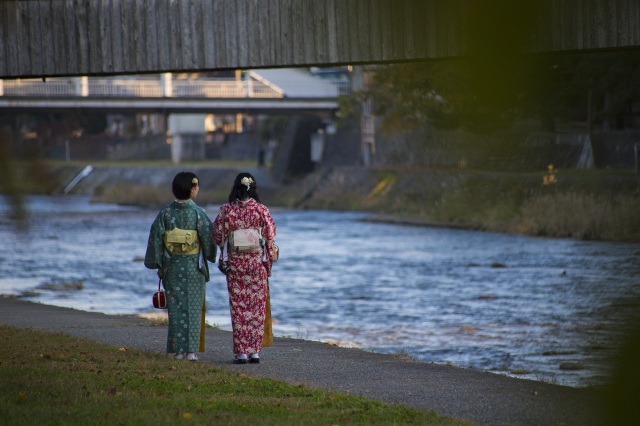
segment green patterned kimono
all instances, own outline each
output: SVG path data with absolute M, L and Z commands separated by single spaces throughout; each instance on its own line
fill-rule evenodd
M 209 280 L 209 270 L 207 261 L 216 262 L 216 249 L 212 236 L 212 224 L 206 212 L 194 202 L 190 200 L 185 202 L 175 201 L 163 207 L 151 227 L 144 264 L 148 269 L 158 269 L 167 294 L 169 323 L 168 330 L 167 353 L 204 352 L 205 283 Z M 166 250 L 163 239 L 165 232 L 176 228 L 197 231 L 200 243 L 200 252 L 196 254 L 171 254 Z

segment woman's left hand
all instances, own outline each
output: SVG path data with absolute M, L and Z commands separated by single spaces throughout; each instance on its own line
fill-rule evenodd
M 267 272 L 267 276 L 270 277 L 271 275 L 272 266 L 272 262 L 270 261 L 264 261 L 262 262 Z

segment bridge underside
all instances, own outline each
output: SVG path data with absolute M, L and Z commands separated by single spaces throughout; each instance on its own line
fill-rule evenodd
M 477 54 L 483 55 L 540 52 L 638 48 L 640 44 L 640 3 L 636 0 L 533 0 L 526 2 L 507 0 L 164 0 L 17 0 L 0 2 L 0 78 L 109 75 L 146 73 L 395 62 L 455 57 Z
M 309 114 L 329 119 L 338 108 L 338 99 L 259 99 L 190 99 L 186 100 L 174 98 L 102 98 L 59 98 L 33 99 L 22 97 L 0 97 L 0 113 L 5 112 L 65 112 L 77 110 L 124 113 L 193 113 L 234 114 L 240 112 L 251 114 Z

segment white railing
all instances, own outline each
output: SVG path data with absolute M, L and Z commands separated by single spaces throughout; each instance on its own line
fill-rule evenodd
M 273 87 L 255 79 L 244 80 L 226 79 L 204 79 L 182 80 L 171 80 L 172 92 L 172 97 L 240 98 L 285 98 L 284 92 L 278 88 Z M 56 96 L 82 96 L 82 83 L 79 78 L 54 78 L 43 81 L 38 79 L 18 80 L 3 80 L 3 90 L 0 96 L 35 96 L 39 97 Z M 86 96 L 115 97 L 163 97 L 163 85 L 160 80 L 146 79 L 101 79 L 89 78 L 88 80 Z
M 71 96 L 77 93 L 77 88 L 73 81 L 69 80 L 57 81 L 49 81 L 45 83 L 40 80 L 18 80 L 14 81 L 8 80 L 3 82 L 3 92 L 5 96 L 9 95 L 22 96 Z
M 238 98 L 245 97 L 247 91 L 243 82 L 233 79 L 228 80 L 206 81 L 198 80 L 197 84 L 192 81 L 173 81 L 173 92 L 174 96 L 201 97 L 224 98 Z
M 284 91 L 269 81 L 263 78 L 258 74 L 254 72 L 249 72 L 248 74 L 250 78 L 246 80 L 247 84 L 253 88 L 255 86 L 259 88 L 258 90 L 262 93 L 268 93 L 269 89 L 277 93 L 281 94 L 282 97 L 284 97 Z M 260 96 L 263 97 L 268 97 L 266 96 Z
M 88 96 L 128 97 L 162 97 L 162 85 L 160 81 L 146 80 L 131 80 L 89 79 L 88 92 Z
M 261 98 L 284 98 L 285 94 L 283 90 L 275 87 L 275 86 L 266 85 L 261 82 L 256 81 L 252 81 L 251 85 L 251 89 L 252 97 Z

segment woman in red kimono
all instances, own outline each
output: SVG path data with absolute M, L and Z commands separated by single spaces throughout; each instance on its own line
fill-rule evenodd
M 215 242 L 221 249 L 220 260 L 220 270 L 226 273 L 232 323 L 234 362 L 240 364 L 259 363 L 264 331 L 268 290 L 268 278 L 271 274 L 272 263 L 277 259 L 277 246 L 275 245 L 276 225 L 266 206 L 261 203 L 257 191 L 257 184 L 254 177 L 248 173 L 240 173 L 236 178 L 228 198 L 229 203 L 221 206 L 220 211 L 214 222 L 213 231 Z

